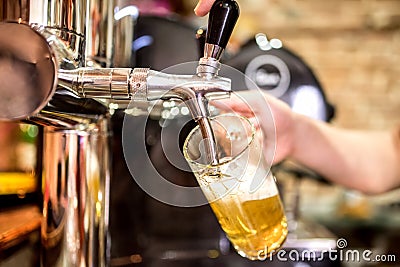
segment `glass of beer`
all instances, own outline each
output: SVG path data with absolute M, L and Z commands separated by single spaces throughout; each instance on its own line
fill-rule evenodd
M 232 114 L 225 114 L 211 118 L 211 124 L 214 134 L 214 138 L 217 154 L 218 164 L 210 163 L 207 154 L 206 141 L 199 126 L 193 129 L 186 138 L 183 150 L 184 155 L 196 177 L 198 182 L 222 228 L 238 253 L 242 256 L 253 260 L 262 259 L 275 253 L 282 245 L 286 238 L 288 232 L 286 219 L 274 177 L 264 159 L 262 149 L 262 133 L 260 129 L 256 129 L 247 118 Z

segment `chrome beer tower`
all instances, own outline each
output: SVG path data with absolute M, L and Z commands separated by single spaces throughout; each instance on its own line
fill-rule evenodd
M 111 153 L 110 140 L 110 118 L 109 105 L 117 103 L 121 106 L 158 100 L 178 99 L 186 102 L 195 121 L 207 116 L 207 106 L 209 98 L 229 96 L 230 80 L 218 76 L 220 56 L 227 43 L 239 14 L 237 3 L 231 0 L 216 1 L 210 14 L 208 34 L 203 57 L 199 62 L 196 75 L 171 75 L 143 68 L 114 68 L 123 65 L 131 57 L 132 16 L 116 17 L 115 2 L 104 0 L 0 0 L 0 75 L 0 119 L 8 121 L 14 120 L 32 123 L 44 126 L 42 185 L 44 199 L 43 206 L 43 221 L 41 229 L 41 266 L 108 266 L 110 246 L 108 231 Z

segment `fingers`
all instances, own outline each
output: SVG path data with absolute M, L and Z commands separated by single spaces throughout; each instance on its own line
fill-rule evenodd
M 246 117 L 257 130 L 256 138 L 259 138 L 263 149 L 265 158 L 269 164 L 275 163 L 282 160 L 282 156 L 278 157 L 275 157 L 276 153 L 276 134 L 275 121 L 273 116 L 274 108 L 280 105 L 280 101 L 261 92 L 248 90 L 248 91 L 233 92 L 229 98 L 212 101 L 209 103 L 221 110 L 222 112 L 233 113 Z
M 269 100 L 266 95 L 260 92 L 252 91 L 241 91 L 232 93 L 230 97 L 226 99 L 212 101 L 211 103 L 217 107 L 223 110 L 231 110 L 242 113 L 248 115 L 254 115 L 259 112 L 262 113 L 269 104 Z
M 216 0 L 199 0 L 199 1 L 197 5 L 194 10 L 195 14 L 198 16 L 205 16 L 210 10 L 212 6 L 215 1 Z
M 232 94 L 228 99 L 219 100 L 215 100 L 211 102 L 211 104 L 220 109 L 229 112 L 237 112 L 245 116 L 249 116 L 252 117 L 254 116 L 254 112 L 252 109 L 250 104 L 242 97 L 236 94 Z

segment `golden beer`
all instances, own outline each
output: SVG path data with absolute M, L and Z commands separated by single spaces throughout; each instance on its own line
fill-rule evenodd
M 256 200 L 251 200 L 240 202 L 239 197 L 229 196 L 211 203 L 210 204 L 222 228 L 233 245 L 239 254 L 250 259 L 255 260 L 275 252 L 279 249 L 286 238 L 288 232 L 286 218 L 284 214 L 282 205 L 278 194 L 274 196 Z

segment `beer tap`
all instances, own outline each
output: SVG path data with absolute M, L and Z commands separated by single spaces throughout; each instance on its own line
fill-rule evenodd
M 74 60 L 74 56 L 60 39 L 44 27 L 35 25 L 31 26 L 18 23 L 4 23 L 0 25 L 0 36 L 8 36 L 0 41 L 0 49 L 7 60 L 2 60 L 0 67 L 8 69 L 7 77 L 0 77 L 5 80 L 35 79 L 39 84 L 22 81 L 18 83 L 3 83 L 0 87 L 0 91 L 9 92 L 0 104 L 0 119 L 26 119 L 36 115 L 44 108 L 54 94 L 61 88 L 67 89 L 70 93 L 79 98 L 105 100 L 109 102 L 116 101 L 129 103 L 131 101 L 151 101 L 159 99 L 179 99 L 185 101 L 194 119 L 208 116 L 207 112 L 199 103 L 211 98 L 219 98 L 229 95 L 231 88 L 229 79 L 217 76 L 220 65 L 219 59 L 228 41 L 238 17 L 239 11 L 237 3 L 232 0 L 220 0 L 215 2 L 210 12 L 208 30 L 204 51 L 204 55 L 199 61 L 195 75 L 173 75 L 151 70 L 147 68 L 96 68 L 78 67 Z M 21 106 L 14 103 L 35 103 L 23 111 Z M 25 40 L 13 40 L 12 35 Z M 27 54 L 34 49 L 36 54 Z M 32 94 L 36 89 L 41 94 Z M 11 66 L 19 69 L 9 70 Z M 31 88 L 34 86 L 40 86 L 40 88 Z
M 144 68 L 92 68 L 87 66 L 85 51 L 86 44 L 97 45 L 96 54 L 91 59 L 101 58 L 102 65 L 110 63 L 109 55 L 113 50 L 111 42 L 113 36 L 109 13 L 113 13 L 113 1 L 87 0 L 67 0 L 37 1 L 43 7 L 34 9 L 45 13 L 39 23 L 30 23 L 29 18 L 41 12 L 20 15 L 24 12 L 31 12 L 34 8 L 24 4 L 28 1 L 0 0 L 0 19 L 15 22 L 0 22 L 0 120 L 28 122 L 44 126 L 43 143 L 43 170 L 40 177 L 43 182 L 43 221 L 41 229 L 41 266 L 109 266 L 109 248 L 108 225 L 111 166 L 110 131 L 110 116 L 106 105 L 114 102 L 125 104 L 158 100 L 176 99 L 184 101 L 195 120 L 199 122 L 208 117 L 208 99 L 229 96 L 231 89 L 230 80 L 218 76 L 219 60 L 238 17 L 238 5 L 232 0 L 217 0 L 211 10 L 204 55 L 200 60 L 195 74 L 181 75 L 168 74 Z M 96 26 L 96 30 L 107 29 L 101 38 L 92 38 L 97 34 L 87 30 Z M 104 8 L 108 12 L 93 12 L 99 7 Z M 104 23 L 108 27 L 100 27 L 97 23 Z M 97 16 L 87 16 L 91 12 Z
M 213 77 L 217 75 L 220 68 L 220 59 L 224 50 L 225 49 L 233 30 L 239 16 L 239 5 L 233 0 L 217 0 L 213 5 L 210 11 L 209 16 L 207 32 L 204 47 L 204 56 L 199 61 L 199 65 L 197 69 L 197 75 L 203 77 Z

